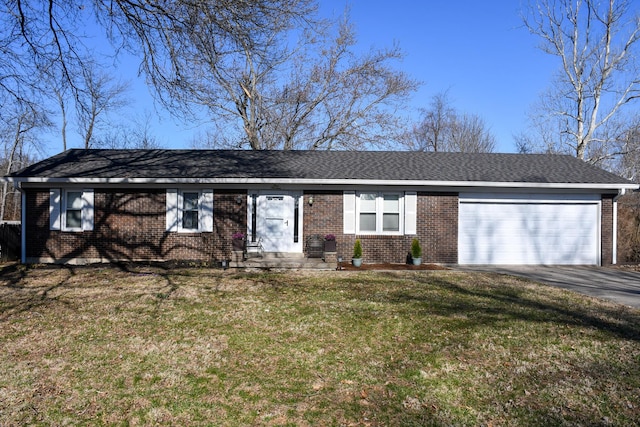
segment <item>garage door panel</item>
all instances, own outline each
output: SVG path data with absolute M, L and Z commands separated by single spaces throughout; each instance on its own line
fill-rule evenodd
M 459 213 L 459 263 L 464 264 L 597 264 L 599 251 L 599 203 L 592 199 L 581 200 L 571 197 L 569 202 L 565 201 L 561 195 L 541 196 L 537 199 L 530 197 L 526 200 L 506 198 L 497 201 L 494 195 L 487 201 L 474 199 L 468 200 L 461 194 Z

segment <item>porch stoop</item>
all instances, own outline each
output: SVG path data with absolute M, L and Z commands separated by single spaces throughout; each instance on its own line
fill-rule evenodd
M 269 269 L 304 269 L 333 270 L 337 270 L 337 259 L 334 253 L 327 253 L 326 259 L 320 258 L 307 258 L 301 253 L 263 252 L 262 256 L 251 254 L 247 258 L 242 251 L 234 251 L 229 266 L 231 268 L 246 268 Z

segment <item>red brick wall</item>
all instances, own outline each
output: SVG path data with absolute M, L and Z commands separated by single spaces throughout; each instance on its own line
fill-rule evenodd
M 353 247 L 356 238 L 360 238 L 363 248 L 363 259 L 365 263 L 387 262 L 400 263 L 406 262 L 412 239 L 417 236 L 397 236 L 343 235 L 343 191 L 330 192 L 309 191 L 305 192 L 304 223 L 305 238 L 314 234 L 336 234 L 338 254 L 346 261 L 351 259 Z M 458 193 L 429 193 L 419 192 L 417 208 L 417 235 L 423 250 L 423 262 L 442 263 L 457 263 Z M 308 205 L 308 196 L 313 196 L 313 206 Z
M 117 260 L 210 260 L 231 259 L 231 235 L 237 231 L 246 231 L 246 191 L 214 190 L 214 233 L 178 233 L 165 231 L 166 189 L 148 190 L 94 189 L 95 225 L 93 231 L 77 232 L 49 231 L 49 190 L 26 190 L 28 215 L 26 225 L 27 259 L 71 259 L 75 258 Z M 405 262 L 413 236 L 343 235 L 343 191 L 317 191 L 304 194 L 304 239 L 313 234 L 333 234 L 337 236 L 338 255 L 350 260 L 356 236 L 362 240 L 365 262 Z M 423 248 L 423 262 L 457 263 L 457 233 L 458 195 L 453 193 L 418 193 L 417 235 Z M 307 203 L 310 195 L 315 199 L 312 207 Z M 239 195 L 242 203 L 236 203 Z
M 166 190 L 138 190 L 98 189 L 94 190 L 95 222 L 93 231 L 77 232 L 49 231 L 49 189 L 43 190 L 26 190 L 27 206 L 26 233 L 27 259 L 71 259 L 75 258 L 121 260 L 199 260 L 203 261 L 229 259 L 231 255 L 231 234 L 236 231 L 246 230 L 246 192 L 214 190 L 214 231 L 207 233 L 186 233 L 166 232 Z M 238 205 L 236 197 L 241 196 L 242 202 Z
M 432 262 L 454 264 L 458 262 L 458 193 L 422 193 L 418 192 L 418 216 L 417 220 L 418 234 L 422 245 L 424 262 Z
M 612 265 L 613 255 L 613 201 L 614 195 L 603 195 L 601 205 L 601 265 Z

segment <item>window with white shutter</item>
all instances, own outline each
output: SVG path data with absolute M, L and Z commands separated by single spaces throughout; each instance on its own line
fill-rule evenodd
M 415 234 L 416 222 L 416 193 L 407 192 L 407 193 L 388 191 L 369 191 L 355 192 L 345 191 L 343 195 L 344 206 L 343 210 L 344 234 L 351 234 L 395 235 L 410 234 Z
M 50 229 L 76 232 L 93 230 L 94 224 L 94 192 L 90 189 L 78 190 L 80 189 L 50 189 Z
M 213 232 L 213 190 L 209 189 L 201 190 L 179 189 L 167 189 L 166 204 L 166 231 L 189 232 Z

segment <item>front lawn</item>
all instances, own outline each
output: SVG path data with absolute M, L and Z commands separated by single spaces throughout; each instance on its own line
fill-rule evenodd
M 640 311 L 514 278 L 449 271 L 417 272 L 234 272 L 203 268 L 164 269 L 156 266 L 94 267 L 25 267 L 8 264 L 0 272 L 0 426 L 27 425 L 334 425 L 338 426 L 427 425 L 637 425 L 640 421 Z

